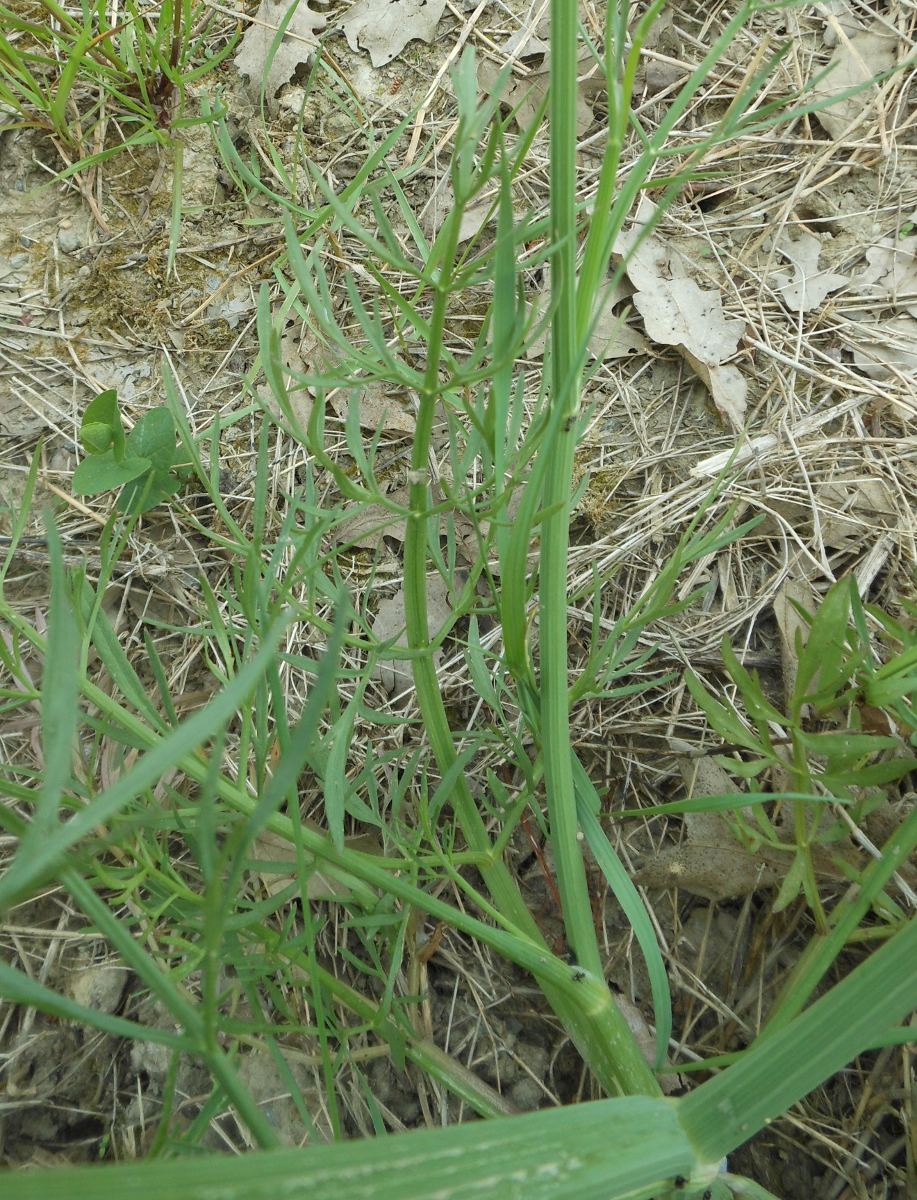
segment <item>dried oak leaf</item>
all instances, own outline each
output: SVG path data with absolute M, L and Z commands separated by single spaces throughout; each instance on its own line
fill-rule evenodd
M 632 302 L 643 318 L 647 336 L 658 343 L 675 346 L 706 385 L 719 412 L 738 430 L 743 426 L 747 395 L 745 379 L 736 368 L 723 365 L 735 352 L 745 328 L 744 321 L 726 318 L 719 291 L 701 288 L 687 273 L 680 256 L 670 253 L 664 242 L 652 233 L 640 240 L 641 228 L 652 216 L 653 207 L 646 202 L 639 210 L 635 227 L 618 237 L 614 253 L 627 257 L 626 272 L 636 289 Z
M 373 619 L 372 628 L 373 635 L 381 642 L 403 641 L 405 626 L 405 593 L 400 587 L 397 592 L 381 601 Z M 434 637 L 453 613 L 449 590 L 439 574 L 432 574 L 427 577 L 427 600 L 429 629 Z M 382 686 L 389 694 L 406 690 L 412 685 L 411 666 L 409 660 L 394 657 L 380 660 L 373 669 L 373 677 L 379 680 Z M 440 649 L 434 652 L 434 662 L 438 662 L 443 654 Z
M 280 355 L 292 417 L 301 432 L 308 429 L 312 409 L 313 395 L 311 391 L 297 383 L 290 375 L 295 374 L 303 376 L 307 374 L 309 369 L 303 355 L 305 348 L 298 332 L 288 330 L 281 336 Z M 282 423 L 287 416 L 267 382 L 256 387 L 256 393 L 260 401 L 275 420 Z
M 368 51 L 374 68 L 382 67 L 397 57 L 411 40 L 418 39 L 431 43 L 434 39 L 437 25 L 445 8 L 445 0 L 358 0 L 339 24 L 351 49 Z
M 853 87 L 865 84 L 895 66 L 898 35 L 889 29 L 885 20 L 876 20 L 869 29 L 850 37 L 842 33 L 825 75 L 811 90 L 812 98 L 820 100 L 836 96 Z M 815 117 L 833 140 L 845 137 L 870 107 L 876 95 L 876 87 L 863 86 L 863 89 L 815 113 Z
M 847 307 L 839 328 L 858 368 L 871 379 L 910 381 L 917 368 L 917 236 L 912 235 L 901 238 L 885 237 L 866 249 L 867 268 L 850 280 L 850 293 L 863 299 L 863 308 Z
M 514 110 L 514 120 L 521 131 L 529 128 L 548 92 L 550 79 L 550 13 L 546 9 L 534 25 L 525 25 L 500 45 L 499 64 L 482 58 L 478 67 L 479 87 L 491 94 L 505 62 L 513 62 L 513 72 L 505 82 L 500 98 L 502 105 Z M 595 59 L 589 47 L 583 47 L 578 54 L 575 117 L 577 135 L 582 136 L 595 121 L 593 103 L 597 95 L 604 90 L 604 78 L 595 69 Z
M 506 83 L 500 97 L 502 104 L 513 110 L 515 123 L 520 130 L 527 130 L 534 120 L 549 90 L 549 57 L 546 53 L 540 66 L 530 68 L 522 78 L 512 74 Z M 577 89 L 575 107 L 576 133 L 581 137 L 593 125 L 595 118 L 591 97 L 591 89 L 582 82 Z M 500 69 L 497 64 L 483 59 L 478 68 L 479 87 L 491 94 L 500 75 Z M 581 78 L 590 65 L 588 49 L 580 58 L 578 65 Z M 503 51 L 508 51 L 509 42 Z
M 588 342 L 590 352 L 600 361 L 624 358 L 650 351 L 650 346 L 643 334 L 626 322 L 626 312 L 614 309 L 630 299 L 633 290 L 624 279 L 613 284 L 607 283 L 600 288 L 595 304 L 596 316 Z M 550 309 L 551 291 L 550 285 L 546 285 L 536 299 L 534 316 L 537 321 L 542 321 Z M 543 328 L 530 344 L 526 356 L 531 359 L 543 357 L 547 340 L 547 328 Z
M 400 542 L 404 541 L 406 530 L 406 519 L 382 505 L 357 503 L 345 508 L 347 515 L 335 528 L 335 537 L 338 544 L 379 552 L 385 538 L 390 538 Z M 388 499 L 397 504 L 406 506 L 409 498 L 407 488 L 399 488 L 389 494 Z
M 264 81 L 264 93 L 271 102 L 281 86 L 290 81 L 298 68 L 310 62 L 318 44 L 316 34 L 327 26 L 327 18 L 310 8 L 308 0 L 300 0 L 286 27 L 284 36 L 272 58 L 271 50 L 275 37 L 290 7 L 289 0 L 262 0 L 257 14 L 242 39 L 234 60 L 237 70 L 259 86 Z
M 776 830 L 787 850 L 761 846 L 754 855 L 738 840 L 725 816 L 711 810 L 684 814 L 686 840 L 680 845 L 665 849 L 643 864 L 634 877 L 636 882 L 647 887 L 676 887 L 716 902 L 749 894 L 765 888 L 778 886 L 783 880 L 792 861 L 793 830 L 787 826 L 788 816 L 784 813 L 776 823 Z M 742 795 L 723 767 L 711 758 L 693 759 L 680 759 L 679 768 L 690 796 L 735 796 L 735 810 L 743 811 Z M 856 867 L 860 863 L 856 852 L 850 845 L 833 844 L 813 845 L 811 852 L 816 877 L 837 880 L 844 877 L 841 858 Z
M 852 283 L 864 298 L 903 309 L 913 317 L 917 319 L 917 234 L 906 237 L 881 239 L 864 251 L 869 267 L 853 279 Z
M 819 268 L 818 264 L 823 248 L 819 238 L 804 230 L 793 236 L 788 233 L 777 242 L 775 249 L 792 264 L 794 271 L 793 276 L 780 272 L 774 274 L 773 281 L 788 307 L 794 311 L 808 312 L 820 306 L 828 295 L 849 281 L 846 276 Z
M 845 341 L 852 351 L 855 364 L 868 377 L 875 380 L 897 380 L 911 381 L 917 373 L 917 320 L 907 315 L 892 316 L 873 326 L 857 322 L 845 322 Z
M 295 849 L 289 838 L 285 838 L 269 829 L 264 829 L 253 841 L 250 858 L 263 864 L 272 862 L 278 864 L 275 870 L 263 867 L 255 870 L 269 896 L 274 896 L 298 878 Z M 346 900 L 351 894 L 351 890 L 343 880 L 316 866 L 309 874 L 307 885 L 307 897 L 313 900 Z M 346 849 L 369 854 L 381 854 L 383 850 L 381 842 L 371 833 L 345 838 Z M 305 818 L 303 823 L 314 832 L 324 832 L 319 825 Z
M 413 434 L 416 428 L 417 418 L 406 397 L 392 390 L 388 385 L 370 384 L 361 392 L 357 401 L 361 428 L 374 431 L 380 430 L 393 434 Z M 349 412 L 350 399 L 346 393 L 339 392 L 331 401 L 331 405 L 341 420 L 346 420 Z
M 816 604 L 814 591 L 809 580 L 792 569 L 777 589 L 772 605 L 779 632 L 784 694 L 785 703 L 789 704 L 795 691 L 798 668 L 798 655 L 796 645 L 797 633 L 805 642 L 808 626 L 793 602 L 801 605 L 808 611 L 814 611 Z

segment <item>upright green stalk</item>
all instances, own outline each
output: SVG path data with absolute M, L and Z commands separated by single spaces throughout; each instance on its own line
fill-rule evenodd
M 405 612 L 408 646 L 417 653 L 412 662 L 417 701 L 438 767 L 444 777 L 456 764 L 456 754 L 430 648 L 427 599 L 428 531 L 431 502 L 429 460 L 433 422 L 441 386 L 440 379 L 444 329 L 450 296 L 454 288 L 453 272 L 458 246 L 461 210 L 467 196 L 460 194 L 471 168 L 470 146 L 459 145 L 456 156 L 460 159 L 454 182 L 457 202 L 437 242 L 433 308 L 429 323 L 426 373 L 419 396 L 419 410 L 412 450 L 409 503 L 411 512 L 405 539 Z M 541 989 L 607 1092 L 656 1092 L 656 1081 L 631 1033 L 615 1007 L 605 981 L 593 932 L 593 949 L 571 973 L 579 983 L 574 1000 L 557 985 L 539 977 Z M 465 779 L 458 773 L 450 801 L 469 848 L 482 856 L 481 874 L 500 914 L 541 948 L 545 941 L 502 857 L 494 853 L 488 832 Z M 582 876 L 586 921 L 591 911 Z M 565 678 L 560 689 L 566 700 Z
M 446 774 L 457 758 L 430 647 L 427 598 L 428 532 L 430 501 L 429 460 L 433 422 L 439 391 L 439 376 L 444 328 L 450 293 L 451 272 L 458 242 L 458 222 L 449 220 L 440 274 L 436 284 L 427 355 L 427 368 L 423 388 L 420 393 L 417 423 L 413 441 L 409 501 L 411 512 L 405 536 L 405 613 L 408 645 L 421 653 L 412 662 L 417 699 L 431 746 L 441 773 Z M 453 803 L 470 850 L 489 856 L 493 847 L 465 779 L 459 774 L 453 794 Z M 504 864 L 500 860 L 483 872 L 493 900 L 505 915 L 528 933 L 529 915 Z
M 552 404 L 558 413 L 544 485 L 543 506 L 548 515 L 543 522 L 539 586 L 539 618 L 541 669 L 541 725 L 548 810 L 558 885 L 568 939 L 578 962 L 601 975 L 603 968 L 592 922 L 591 907 L 579 841 L 571 753 L 568 689 L 567 577 L 571 487 L 579 399 L 580 371 L 576 303 L 576 223 L 575 200 L 577 5 L 574 0 L 552 0 L 551 17 L 550 142 L 551 170 L 552 300 L 555 306 L 552 328 Z
M 546 515 L 542 527 L 539 590 L 541 681 L 541 730 L 548 814 L 559 891 L 568 941 L 580 966 L 603 979 L 603 966 L 595 932 L 579 836 L 570 735 L 568 682 L 567 575 L 569 540 L 570 503 L 580 389 L 581 356 L 577 312 L 575 176 L 576 172 L 577 0 L 552 0 L 550 106 L 552 298 L 555 307 L 552 325 L 551 400 L 554 411 L 553 434 L 548 440 L 548 460 L 542 503 Z M 658 1083 L 646 1067 L 623 1018 L 608 993 L 607 1026 L 616 1028 L 617 1084 L 624 1091 L 658 1094 Z
M 451 291 L 451 274 L 458 244 L 459 222 L 454 213 L 448 223 L 429 329 L 426 376 L 419 397 L 419 409 L 412 450 L 409 501 L 411 515 L 406 528 L 404 594 L 408 646 L 420 653 L 411 661 L 418 703 L 438 768 L 444 776 L 454 765 L 457 757 L 430 647 L 427 598 L 428 528 L 431 503 L 429 468 L 432 428 L 439 391 L 439 375 L 445 323 Z M 539 943 L 543 938 L 502 858 L 495 858 L 487 830 L 464 776 L 458 774 L 451 800 L 469 848 L 491 862 L 480 869 L 492 898 L 504 916 Z

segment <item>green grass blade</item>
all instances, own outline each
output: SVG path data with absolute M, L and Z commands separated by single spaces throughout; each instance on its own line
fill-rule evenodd
M 678 1126 L 675 1106 L 664 1100 L 633 1097 L 436 1130 L 262 1155 L 196 1158 L 149 1164 L 141 1175 L 132 1165 L 19 1173 L 13 1189 L 18 1200 L 159 1200 L 276 1200 L 280 1195 L 314 1200 L 339 1200 L 343 1194 L 367 1200 L 469 1200 L 500 1196 L 506 1200 L 644 1200 L 668 1191 L 676 1177 L 690 1178 L 694 1159 L 689 1143 Z
M 48 626 L 48 648 L 42 682 L 42 750 L 44 765 L 42 788 L 32 826 L 24 841 L 23 852 L 33 853 L 33 839 L 45 839 L 51 836 L 56 825 L 60 798 L 71 778 L 72 766 L 71 759 L 80 716 L 78 661 L 79 641 L 71 594 L 67 583 L 59 534 L 53 521 L 49 521 L 47 527 L 51 572 L 51 602 Z
M 186 754 L 198 746 L 232 718 L 271 660 L 286 623 L 284 619 L 267 635 L 260 650 L 206 708 L 195 714 L 147 751 L 131 770 L 62 826 L 58 826 L 27 854 L 22 853 L 30 835 L 25 837 L 15 858 L 0 882 L 0 913 L 49 876 L 77 843 L 111 818 L 163 775 Z
M 809 1009 L 771 1037 L 759 1039 L 740 1061 L 687 1096 L 679 1105 L 682 1122 L 704 1162 L 717 1162 L 830 1076 L 836 1073 L 917 1007 L 917 921 L 913 920 Z
M 91 623 L 91 640 L 114 684 L 124 697 L 156 731 L 164 732 L 166 727 L 161 718 L 118 639 L 115 631 L 98 601 L 98 596 L 90 584 L 84 579 L 81 594 L 81 604 L 84 620 Z
M 587 844 L 626 916 L 643 954 L 651 986 L 656 1030 L 656 1069 L 663 1067 L 672 1028 L 671 997 L 665 965 L 660 952 L 655 931 L 643 901 L 608 839 L 596 815 L 594 801 L 598 799 L 593 786 L 579 760 L 574 758 L 574 778 L 577 791 L 577 812 L 580 826 Z
M 0 596 L 2 596 L 2 585 L 10 568 L 19 542 L 25 532 L 28 522 L 42 456 L 42 444 L 40 441 L 33 454 L 22 496 L 17 508 L 11 531 L 7 553 L 3 565 L 0 569 Z
M 67 60 L 56 87 L 49 114 L 58 133 L 65 136 L 67 132 L 66 111 L 71 92 L 81 68 L 87 51 L 96 37 L 92 28 L 86 28 L 69 49 Z
M 51 581 L 51 592 L 47 647 L 44 663 L 41 693 L 42 783 L 34 804 L 33 818 L 21 838 L 17 857 L 0 882 L 0 892 L 13 874 L 15 882 L 17 864 L 23 864 L 27 873 L 59 828 L 58 819 L 61 797 L 71 781 L 73 753 L 79 720 L 79 640 L 72 599 L 65 572 L 59 535 L 55 524 L 49 519 L 47 526 Z

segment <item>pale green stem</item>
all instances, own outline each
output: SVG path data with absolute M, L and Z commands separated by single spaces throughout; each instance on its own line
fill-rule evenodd
M 569 541 L 570 493 L 576 438 L 575 420 L 579 397 L 579 380 L 576 296 L 575 186 L 577 5 L 566 0 L 553 0 L 551 15 L 551 230 L 554 249 L 551 260 L 551 289 L 555 310 L 552 325 L 552 404 L 560 409 L 560 419 L 551 442 L 542 504 L 548 515 L 543 522 L 539 584 L 539 638 L 541 662 L 541 726 L 550 832 L 558 885 L 568 939 L 577 961 L 590 970 L 602 974 L 601 958 L 592 922 L 589 894 L 579 841 L 572 767 L 568 695 L 567 573 Z
M 557 879 L 568 940 L 581 967 L 603 979 L 603 966 L 597 941 L 579 837 L 571 753 L 568 694 L 567 596 L 566 591 L 571 489 L 579 393 L 579 356 L 576 303 L 576 208 L 575 201 L 577 4 L 568 0 L 553 0 L 551 16 L 551 175 L 552 297 L 556 305 L 552 326 L 552 403 L 560 411 L 549 446 L 542 505 L 547 515 L 543 523 L 539 583 L 539 626 L 541 665 L 541 727 L 548 812 Z M 607 992 L 608 1003 L 603 1022 L 611 1034 L 606 1049 L 617 1090 L 658 1094 L 658 1085 L 624 1019 Z
M 405 612 L 408 646 L 419 653 L 412 661 L 417 700 L 439 772 L 445 776 L 456 762 L 456 752 L 430 647 L 427 595 L 428 540 L 431 502 L 429 460 L 433 421 L 441 384 L 439 378 L 444 329 L 450 295 L 450 275 L 458 244 L 460 212 L 450 215 L 429 327 L 426 376 L 419 398 L 419 410 L 412 452 L 409 520 L 405 540 Z M 589 976 L 570 975 L 581 984 L 573 990 L 557 986 L 547 969 L 531 967 L 545 995 L 604 1088 L 609 1091 L 655 1091 L 655 1080 L 631 1034 L 612 1001 L 597 950 L 584 963 Z M 545 947 L 544 939 L 502 857 L 495 854 L 487 830 L 464 776 L 458 775 L 450 800 L 469 849 L 483 856 L 480 871 L 496 908 L 522 935 L 531 939 L 535 947 Z M 545 968 L 552 957 L 545 951 Z

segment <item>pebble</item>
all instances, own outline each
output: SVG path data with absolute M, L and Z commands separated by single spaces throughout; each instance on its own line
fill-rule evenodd
M 64 221 L 60 226 L 57 236 L 58 245 L 61 251 L 68 254 L 72 254 L 82 248 L 83 242 L 83 237 L 82 232 L 68 221 Z
M 112 1013 L 118 1008 L 127 982 L 128 974 L 122 967 L 99 966 L 82 970 L 73 975 L 69 982 L 69 989 L 72 997 L 80 1005 L 107 1013 Z

